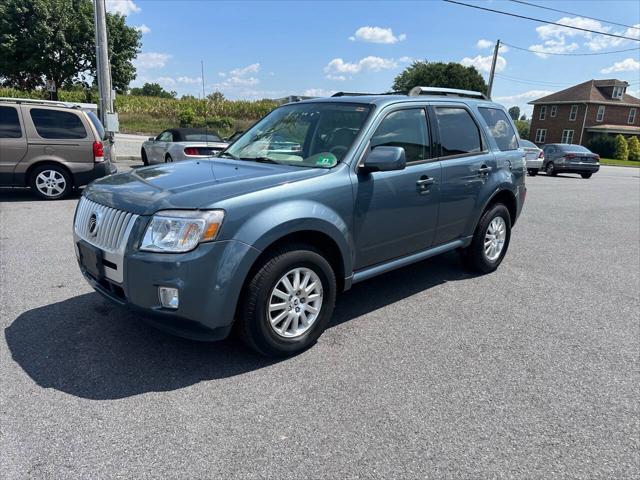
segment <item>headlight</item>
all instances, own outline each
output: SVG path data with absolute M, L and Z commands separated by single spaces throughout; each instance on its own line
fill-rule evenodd
M 140 249 L 145 251 L 178 253 L 193 250 L 199 243 L 215 240 L 225 213 L 221 210 L 199 211 L 167 210 L 156 213 L 152 218 L 147 228 L 141 244 Z

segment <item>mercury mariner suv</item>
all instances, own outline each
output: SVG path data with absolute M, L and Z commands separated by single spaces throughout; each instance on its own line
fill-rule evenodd
M 340 95 L 284 105 L 272 111 L 217 157 L 151 166 L 97 180 L 86 188 L 78 204 L 74 221 L 75 248 L 81 271 L 94 289 L 114 302 L 139 312 L 140 316 L 163 330 L 192 339 L 213 340 L 225 338 L 234 327 L 250 346 L 266 355 L 291 355 L 313 344 L 330 322 L 337 293 L 375 276 L 453 249 L 460 251 L 466 264 L 483 273 L 498 268 L 508 249 L 511 232 L 525 201 L 525 159 L 513 124 L 503 107 L 488 100 L 478 92 L 417 87 L 407 95 Z

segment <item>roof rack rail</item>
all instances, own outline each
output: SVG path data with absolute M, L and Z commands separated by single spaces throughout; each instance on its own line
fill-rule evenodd
M 426 87 L 416 86 L 410 90 L 408 94 L 409 96 L 430 95 L 438 95 L 449 96 L 466 97 L 488 99 L 484 93 L 477 91 L 436 87 Z
M 40 104 L 61 106 L 69 108 L 80 108 L 80 106 L 76 104 L 68 102 L 39 99 L 16 98 L 12 97 L 0 97 L 0 101 L 8 101 L 21 104 L 22 103 Z
M 377 93 L 352 92 L 345 92 L 339 91 L 330 96 L 332 97 L 355 96 L 367 96 L 390 95 L 404 95 L 407 93 L 403 92 L 397 92 L 391 91 L 393 92 Z

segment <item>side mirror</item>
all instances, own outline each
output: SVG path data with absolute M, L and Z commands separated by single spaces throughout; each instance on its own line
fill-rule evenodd
M 405 149 L 401 147 L 385 146 L 374 147 L 367 155 L 361 167 L 363 171 L 369 172 L 386 171 L 403 170 L 406 165 Z
M 155 137 L 150 137 L 149 136 L 148 141 L 155 141 Z

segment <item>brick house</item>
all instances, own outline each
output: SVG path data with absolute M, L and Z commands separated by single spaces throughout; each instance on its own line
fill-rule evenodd
M 611 135 L 622 134 L 626 137 L 633 135 L 640 135 L 640 99 L 627 94 L 628 83 L 620 80 L 611 79 L 607 80 L 591 80 L 530 102 L 534 106 L 530 130 L 530 140 L 537 144 L 552 143 L 571 143 L 587 146 L 589 141 L 593 136 L 602 134 Z

